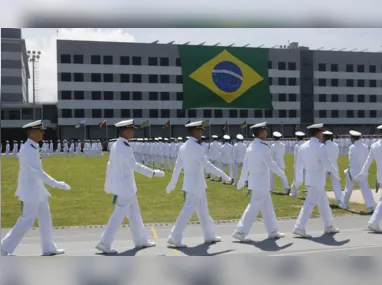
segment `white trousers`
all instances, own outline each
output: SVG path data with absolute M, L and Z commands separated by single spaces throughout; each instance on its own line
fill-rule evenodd
M 168 166 L 165 168 L 168 169 L 170 171 L 172 171 L 172 159 L 171 158 L 167 156 L 166 158 Z
M 229 177 L 232 178 L 233 178 L 233 165 L 231 164 L 223 164 L 222 162 L 221 166 L 222 164 L 222 171 L 225 172 L 225 168 L 227 167 L 229 172 Z
M 107 245 L 111 245 L 112 244 L 119 229 L 123 221 L 126 217 L 128 218 L 134 244 L 137 245 L 142 245 L 148 240 L 148 236 L 147 231 L 143 223 L 141 215 L 140 209 L 136 195 L 135 194 L 130 196 L 119 196 L 114 211 L 109 219 L 105 229 L 100 238 L 100 242 Z
M 378 225 L 380 221 L 382 218 L 382 195 L 381 197 L 376 207 L 376 208 L 369 221 L 369 224 Z
M 337 201 L 340 201 L 342 197 L 342 189 L 340 183 L 340 181 L 331 173 L 329 173 L 330 179 L 332 184 L 333 190 L 335 194 L 335 197 Z
M 24 203 L 22 216 L 19 218 L 14 226 L 6 235 L 1 242 L 1 248 L 8 253 L 12 254 L 21 241 L 25 235 L 33 226 L 37 217 L 38 223 L 40 233 L 41 243 L 42 250 L 43 254 L 53 252 L 58 249 L 53 241 L 52 226 L 52 222 L 48 199 L 44 201 L 39 203 Z
M 348 205 L 352 192 L 354 188 L 354 184 L 357 182 L 359 186 L 364 199 L 365 203 L 368 208 L 371 207 L 375 207 L 375 201 L 371 190 L 368 185 L 368 181 L 367 178 L 362 178 L 358 181 L 355 182 L 354 180 L 350 179 L 349 173 L 347 173 L 346 177 L 346 181 L 345 190 L 341 201 L 344 205 Z
M 216 237 L 215 232 L 216 228 L 213 220 L 209 214 L 207 197 L 205 191 L 203 191 L 203 194 L 196 195 L 193 193 L 187 193 L 186 200 L 184 205 L 171 231 L 170 236 L 175 242 L 181 242 L 183 232 L 185 229 L 195 210 L 197 215 L 200 222 L 205 240 L 210 240 Z
M 211 163 L 216 167 L 220 169 L 222 169 L 221 162 L 218 160 L 211 160 Z M 211 173 L 211 178 L 214 179 L 215 179 L 215 175 Z
M 332 226 L 333 217 L 326 191 L 324 186 L 320 187 L 316 186 L 307 186 L 308 193 L 301 210 L 296 223 L 296 228 L 303 230 L 305 230 L 306 225 L 308 221 L 312 214 L 315 205 L 318 205 L 319 213 L 322 220 L 324 224 L 324 227 L 328 227 Z
M 271 170 L 270 172 L 270 191 L 273 192 L 274 190 L 274 180 L 275 172 L 274 174 Z M 283 185 L 284 189 L 289 187 L 289 185 Z M 280 169 L 284 171 L 284 168 L 280 168 Z
M 234 183 L 237 184 L 239 180 L 239 169 L 242 169 L 243 165 L 243 163 L 239 163 L 235 162 L 233 166 L 233 175 Z
M 279 225 L 273 208 L 273 204 L 270 192 L 266 191 L 253 190 L 251 200 L 249 204 L 245 210 L 239 222 L 236 227 L 236 231 L 243 234 L 248 235 L 252 226 L 254 220 L 258 215 L 260 210 L 261 211 L 264 223 L 266 229 L 269 234 L 279 230 Z

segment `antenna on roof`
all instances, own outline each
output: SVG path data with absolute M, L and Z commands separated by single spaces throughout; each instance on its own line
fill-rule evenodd
M 232 44 L 227 47 L 232 47 L 235 43 Z
M 358 48 L 353 48 L 355 49 L 350 50 L 350 52 L 358 50 L 356 49 Z
M 343 51 L 347 49 L 345 48 L 342 49 L 338 51 Z
M 277 45 L 276 45 L 271 48 L 275 48 L 279 46 Z
M 328 51 L 335 51 L 335 48 L 332 49 Z
M 250 45 L 251 44 L 247 44 L 242 47 L 246 47 Z
M 365 49 L 363 50 L 359 52 L 362 52 L 367 51 L 369 49 Z
M 172 41 L 167 44 L 172 44 L 176 41 Z
M 152 44 L 155 44 L 159 42 L 159 40 L 152 42 Z
M 201 46 L 205 44 L 205 42 L 203 42 L 198 45 Z
M 261 45 L 256 48 L 260 48 L 264 46 L 264 44 Z
M 319 47 L 321 48 L 317 49 L 317 50 L 321 50 L 325 47 Z
M 221 43 L 217 43 L 213 46 L 217 46 Z
M 185 43 L 182 45 L 187 45 L 191 42 L 189 41 Z

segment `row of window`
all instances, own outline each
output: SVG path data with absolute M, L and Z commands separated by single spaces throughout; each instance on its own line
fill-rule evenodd
M 359 95 L 349 94 L 347 95 L 341 95 L 341 97 L 345 97 L 346 98 L 345 101 L 350 103 L 353 102 L 360 102 L 358 103 L 371 102 L 376 103 L 377 101 L 377 95 Z M 318 101 L 321 102 L 339 102 L 339 95 L 337 94 L 319 94 L 318 97 Z M 366 100 L 367 98 L 368 100 L 368 101 Z
M 9 109 L 1 110 L 1 120 L 33 120 L 33 109 L 29 108 L 23 108 L 21 109 Z M 35 113 L 36 111 L 36 117 L 39 118 L 41 117 L 41 110 L 40 108 L 36 108 Z
M 365 65 L 359 64 L 356 65 L 352 64 L 346 64 L 346 72 L 355 72 L 362 73 L 366 72 L 367 69 L 366 69 Z M 319 63 L 318 67 L 318 71 L 322 71 L 324 72 L 328 71 L 333 72 L 338 72 L 338 64 L 331 64 Z M 369 65 L 368 68 L 368 72 L 371 73 L 376 73 L 377 71 L 377 66 L 375 65 Z M 382 71 L 382 65 L 381 67 L 381 73 Z
M 370 111 L 362 110 L 347 110 L 346 113 L 346 118 L 367 118 L 365 117 L 376 118 L 377 116 L 377 110 L 368 110 Z M 327 117 L 335 118 L 339 118 L 339 111 L 337 110 L 319 110 L 318 113 L 319 118 L 329 118 Z
M 357 79 L 359 80 L 351 79 L 346 79 L 346 87 L 377 87 L 377 80 L 371 80 Z M 318 78 L 318 86 L 327 86 L 338 87 L 339 85 L 339 79 L 324 79 L 320 78 L 319 80 Z M 368 84 L 365 83 L 368 82 Z M 329 84 L 330 81 L 330 86 Z

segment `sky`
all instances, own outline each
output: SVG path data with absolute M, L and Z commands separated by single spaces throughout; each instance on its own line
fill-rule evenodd
M 282 29 L 241 28 L 231 29 L 219 28 L 202 29 L 152 28 L 110 29 L 54 29 L 50 28 L 44 29 L 26 28 L 22 30 L 22 35 L 26 42 L 27 49 L 41 51 L 41 57 L 39 65 L 39 100 L 46 102 L 57 102 L 57 74 L 56 51 L 56 38 L 62 39 L 127 42 L 152 42 L 157 40 L 161 43 L 167 43 L 173 41 L 180 44 L 190 41 L 191 44 L 198 44 L 204 42 L 208 45 L 219 43 L 223 45 L 229 45 L 233 43 L 238 46 L 249 44 L 253 47 L 264 45 L 264 47 L 272 47 L 278 45 L 286 45 L 290 42 L 299 42 L 300 45 L 315 49 L 321 48 L 326 49 L 348 49 L 366 50 L 375 52 L 382 51 L 382 28 L 367 28 L 359 29 L 355 28 L 341 29 L 286 28 Z M 30 98 L 33 90 L 29 90 Z

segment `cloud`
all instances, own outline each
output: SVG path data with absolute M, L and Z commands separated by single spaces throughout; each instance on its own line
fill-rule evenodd
M 57 66 L 56 45 L 57 33 L 52 33 L 52 29 L 48 29 L 50 30 L 49 36 L 43 36 L 25 37 L 27 49 L 32 50 L 41 51 L 41 58 L 38 67 L 38 75 L 36 100 L 43 102 L 57 102 Z M 80 28 L 76 29 L 58 29 L 58 39 L 76 40 L 99 41 L 126 42 L 134 42 L 135 40 L 134 36 L 133 36 L 122 29 L 85 29 Z M 32 79 L 31 77 L 29 92 L 29 98 L 32 99 Z

